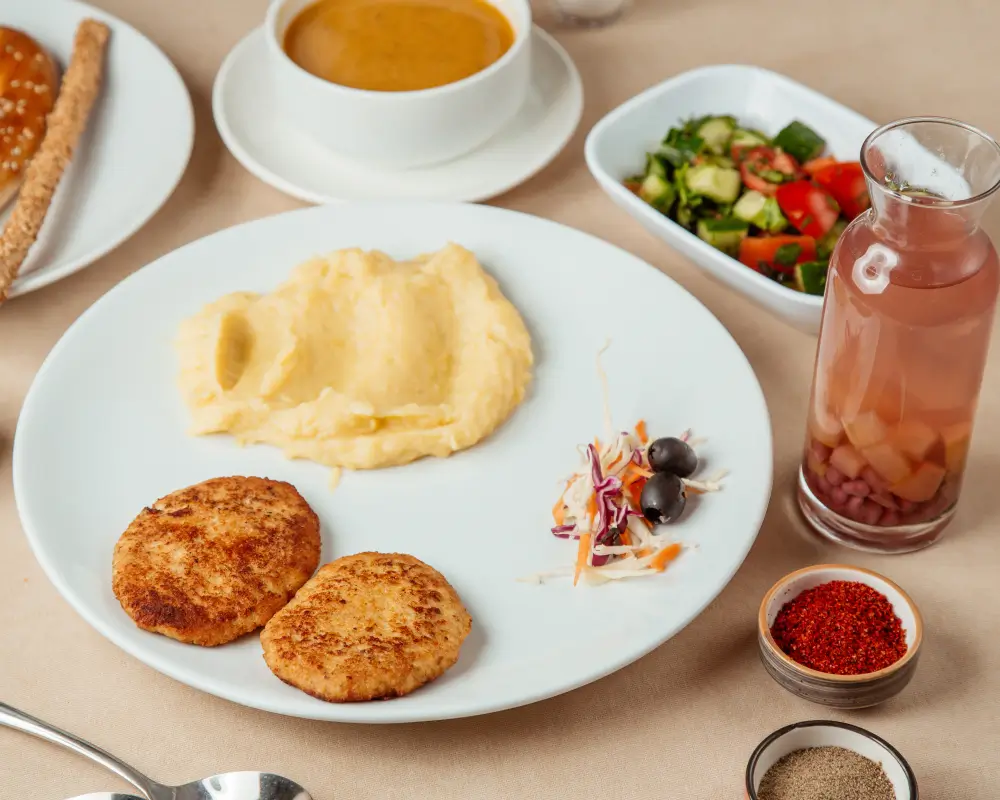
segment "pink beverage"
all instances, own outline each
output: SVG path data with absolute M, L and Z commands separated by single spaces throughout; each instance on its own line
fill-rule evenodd
M 1000 183 L 1000 146 L 984 133 L 950 120 L 927 118 L 896 122 L 872 133 L 860 154 L 873 207 L 852 222 L 839 241 L 831 260 L 809 410 L 808 432 L 798 491 L 799 506 L 816 532 L 844 544 L 881 552 L 907 552 L 936 542 L 953 515 L 960 491 L 1000 285 L 1000 262 L 990 239 L 979 227 L 982 212 Z

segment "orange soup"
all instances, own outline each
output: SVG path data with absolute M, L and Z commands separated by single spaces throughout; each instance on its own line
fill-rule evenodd
M 486 0 L 320 0 L 299 13 L 288 27 L 284 41 L 285 52 L 299 66 L 322 79 L 351 88 L 380 91 L 409 91 L 427 89 L 455 82 L 479 72 L 498 60 L 510 49 L 515 38 L 512 25 L 500 10 Z

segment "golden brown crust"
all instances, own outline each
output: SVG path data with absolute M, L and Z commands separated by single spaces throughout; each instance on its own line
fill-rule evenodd
M 52 111 L 48 118 L 45 136 L 26 168 L 24 182 L 11 215 L 0 239 L 0 304 L 6 299 L 7 293 L 31 247 L 36 240 L 59 182 L 72 157 L 101 84 L 105 49 L 110 32 L 104 23 L 85 19 L 77 28 L 72 55 Z
M 472 621 L 455 590 L 440 573 L 410 555 L 367 552 L 345 557 L 325 565 L 265 627 L 261 635 L 265 661 L 278 678 L 314 697 L 331 702 L 354 702 L 403 696 L 441 675 L 457 661 L 461 645 L 471 630 Z
M 287 483 L 253 477 L 228 477 L 209 480 L 167 495 L 141 512 L 120 538 L 114 550 L 112 588 L 124 610 L 140 628 L 192 644 L 211 646 L 227 643 L 264 625 L 311 576 L 319 562 L 321 544 L 318 517 L 294 487 Z

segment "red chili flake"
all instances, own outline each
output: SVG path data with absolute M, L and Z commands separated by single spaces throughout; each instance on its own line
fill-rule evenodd
M 892 665 L 907 653 L 905 631 L 891 604 L 885 596 L 873 588 L 860 582 L 832 581 L 803 592 L 782 607 L 776 617 L 771 633 L 778 647 L 788 656 L 803 666 L 828 674 L 855 675 L 874 672 Z

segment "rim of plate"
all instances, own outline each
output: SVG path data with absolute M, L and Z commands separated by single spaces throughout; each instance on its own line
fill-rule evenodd
M 212 93 L 212 112 L 216 127 L 227 149 L 242 166 L 256 178 L 287 195 L 303 201 L 318 204 L 381 202 L 393 202 L 388 198 L 382 200 L 346 198 L 318 193 L 298 186 L 264 166 L 251 155 L 234 132 L 225 111 L 225 88 L 236 63 L 243 56 L 243 51 L 255 45 L 257 37 L 266 46 L 266 35 L 262 25 L 247 33 L 226 55 L 214 79 Z M 574 120 L 556 147 L 544 149 L 544 155 L 530 161 L 530 166 L 516 173 L 517 177 L 486 191 L 481 190 L 466 197 L 422 202 L 479 203 L 506 193 L 534 177 L 562 153 L 577 131 L 583 114 L 584 94 L 580 73 L 569 53 L 553 36 L 534 23 L 530 35 L 536 36 L 557 55 L 567 69 L 570 82 L 570 93 L 576 98 Z M 488 146 L 493 139 L 503 135 L 502 130 L 477 149 Z M 423 168 L 432 172 L 436 164 Z M 460 161 L 471 153 L 455 160 Z
M 150 47 L 162 60 L 181 88 L 185 102 L 185 157 L 174 181 L 159 194 L 156 201 L 149 209 L 138 215 L 130 225 L 124 226 L 120 235 L 110 237 L 105 244 L 93 248 L 84 255 L 68 262 L 56 269 L 41 267 L 18 278 L 13 284 L 9 295 L 10 299 L 35 291 L 78 272 L 119 247 L 143 228 L 171 197 L 186 173 L 193 150 L 195 131 L 194 111 L 191 97 L 183 78 L 171 60 L 156 43 L 125 21 L 103 10 L 75 0 L 62 0 L 57 3 L 51 2 L 50 6 L 71 9 L 76 8 L 81 18 L 90 17 L 128 31 Z
M 357 201 L 347 204 L 353 207 L 383 208 L 387 206 L 432 208 L 442 213 L 459 208 L 473 209 L 476 214 L 521 217 L 551 226 L 565 234 L 585 238 L 591 246 L 604 249 L 653 272 L 670 283 L 716 327 L 746 369 L 756 390 L 757 412 L 767 435 L 767 447 L 763 449 L 765 484 L 750 518 L 753 531 L 742 548 L 733 551 L 734 559 L 719 586 L 683 616 L 677 624 L 635 647 L 623 649 L 617 658 L 583 673 L 578 679 L 536 691 L 528 691 L 515 701 L 496 701 L 486 698 L 476 704 L 445 708 L 439 714 L 422 707 L 394 706 L 391 701 L 350 704 L 315 704 L 315 712 L 288 711 L 280 701 L 272 702 L 232 691 L 229 685 L 215 685 L 199 671 L 170 662 L 142 648 L 134 648 L 102 615 L 95 613 L 59 576 L 59 572 L 24 508 L 22 476 L 24 454 L 20 430 L 34 414 L 33 398 L 41 382 L 72 337 L 72 333 L 87 322 L 122 288 L 147 279 L 156 272 L 169 267 L 169 259 L 209 238 L 238 231 L 267 221 L 295 215 L 322 214 L 343 206 L 319 206 L 296 209 L 234 225 L 188 243 L 164 255 L 125 278 L 81 314 L 55 344 L 37 372 L 25 398 L 13 440 L 12 475 L 15 501 L 22 527 L 30 547 L 45 574 L 71 608 L 104 637 L 126 653 L 159 672 L 196 689 L 238 704 L 277 714 L 324 721 L 369 724 L 388 724 L 439 721 L 484 715 L 529 705 L 573 691 L 615 673 L 645 656 L 684 630 L 724 591 L 743 564 L 757 538 L 769 505 L 773 482 L 773 434 L 766 399 L 750 362 L 728 330 L 697 298 L 664 273 L 637 256 L 592 234 L 534 215 L 493 206 L 468 203 L 410 201 Z M 343 707 L 351 708 L 348 714 L 340 713 Z

